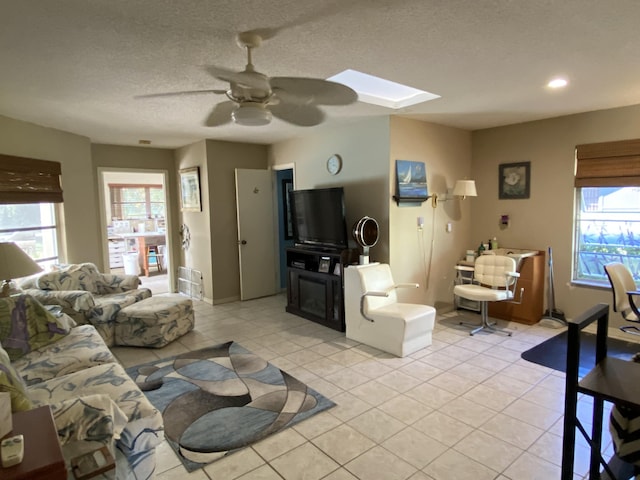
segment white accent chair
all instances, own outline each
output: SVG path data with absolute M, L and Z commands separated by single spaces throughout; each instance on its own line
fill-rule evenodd
M 345 279 L 345 309 L 346 337 L 400 357 L 406 356 L 431 344 L 436 311 L 433 307 L 421 304 L 398 303 L 395 288 L 404 287 L 418 288 L 418 284 L 395 284 L 388 264 L 372 263 L 373 264 L 348 266 L 344 271 Z
M 628 268 L 623 263 L 611 263 L 604 266 L 604 269 L 608 277 L 612 287 L 613 299 L 613 310 L 620 313 L 624 319 L 629 322 L 640 323 L 640 312 L 637 305 L 634 302 L 634 297 L 640 296 L 640 291 L 638 291 L 634 278 Z M 620 326 L 621 331 L 636 335 L 640 335 L 640 329 L 637 325 Z
M 481 255 L 476 259 L 473 270 L 473 275 L 469 283 L 459 284 L 454 287 L 454 295 L 470 300 L 479 302 L 481 306 L 481 321 L 480 325 L 467 324 L 463 322 L 459 324 L 472 327 L 470 335 L 485 330 L 492 332 L 500 332 L 511 336 L 513 332 L 498 328 L 495 322 L 489 324 L 488 317 L 488 302 L 507 301 L 514 303 L 521 303 L 525 288 L 520 289 L 520 300 L 516 302 L 515 297 L 517 279 L 520 275 L 516 270 L 516 260 L 510 257 L 497 255 Z M 456 269 L 466 269 L 462 266 L 456 266 Z

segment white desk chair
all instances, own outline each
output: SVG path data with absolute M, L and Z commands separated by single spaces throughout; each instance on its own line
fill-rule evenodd
M 431 344 L 436 311 L 433 307 L 421 304 L 398 303 L 396 288 L 403 287 L 417 288 L 419 284 L 395 284 L 388 264 L 373 263 L 366 265 L 354 265 L 344 269 L 345 281 L 345 311 L 346 337 L 400 357 L 406 356 Z
M 634 297 L 640 295 L 632 275 L 628 268 L 623 263 L 611 263 L 603 266 L 611 284 L 613 293 L 613 310 L 620 313 L 624 319 L 629 322 L 640 323 L 640 312 L 634 301 Z M 636 335 L 640 335 L 640 327 L 633 325 L 619 327 L 624 332 Z
M 520 298 L 518 302 L 514 301 L 517 283 L 517 279 L 520 275 L 516 270 L 516 260 L 510 257 L 495 255 L 481 255 L 475 261 L 471 283 L 456 285 L 454 289 L 454 295 L 470 300 L 479 302 L 481 307 L 481 325 L 466 324 L 462 321 L 460 324 L 472 327 L 471 335 L 483 330 L 491 332 L 500 332 L 511 336 L 513 332 L 495 327 L 496 323 L 488 323 L 488 302 L 509 301 L 513 303 L 521 303 L 525 288 L 520 289 Z M 468 267 L 456 266 L 456 269 L 468 269 Z

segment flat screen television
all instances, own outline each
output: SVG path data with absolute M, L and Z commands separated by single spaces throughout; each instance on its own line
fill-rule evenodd
M 348 240 L 345 215 L 344 192 L 342 187 L 302 190 L 295 190 L 290 192 L 290 199 L 294 242 L 299 245 L 335 249 L 344 249 L 348 247 Z

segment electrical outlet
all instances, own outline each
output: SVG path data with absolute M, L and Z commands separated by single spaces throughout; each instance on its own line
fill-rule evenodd
M 424 224 L 424 217 L 420 216 L 418 216 L 417 219 L 417 225 L 419 229 L 423 228 Z
M 449 221 L 446 225 L 446 231 L 447 233 L 451 233 L 452 231 L 452 223 L 450 222 Z

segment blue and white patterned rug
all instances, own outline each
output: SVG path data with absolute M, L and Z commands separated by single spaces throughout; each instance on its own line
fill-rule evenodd
M 192 471 L 278 432 L 336 404 L 296 379 L 234 342 L 229 342 L 130 368 L 126 371 L 144 391 L 151 403 L 162 412 L 165 428 L 165 435 L 169 443 L 178 454 L 187 470 Z

